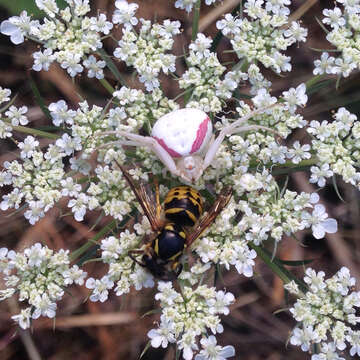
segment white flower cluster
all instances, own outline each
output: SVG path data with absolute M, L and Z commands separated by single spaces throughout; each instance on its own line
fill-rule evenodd
M 217 218 L 216 222 L 212 226 L 206 236 L 195 242 L 194 249 L 203 263 L 208 264 L 211 262 L 217 264 L 224 265 L 227 270 L 230 270 L 230 265 L 234 265 L 239 274 L 242 274 L 247 277 L 253 276 L 253 268 L 255 264 L 254 260 L 256 256 L 256 252 L 254 250 L 250 250 L 245 239 L 241 235 L 239 228 L 233 225 L 234 218 L 239 207 L 232 200 L 222 212 L 221 216 Z
M 265 88 L 258 89 L 252 99 L 255 109 L 270 108 L 254 116 L 246 123 L 241 126 L 250 125 L 260 125 L 274 130 L 276 133 L 270 132 L 266 135 L 259 131 L 255 134 L 251 130 L 256 130 L 250 126 L 246 129 L 250 131 L 240 135 L 234 135 L 229 138 L 230 142 L 236 145 L 245 141 L 251 141 L 255 146 L 242 160 L 242 165 L 247 165 L 250 153 L 254 155 L 256 150 L 256 157 L 264 163 L 272 162 L 279 163 L 284 163 L 286 158 L 293 159 L 292 161 L 296 163 L 294 151 L 301 146 L 296 145 L 291 152 L 286 146 L 277 144 L 276 135 L 285 138 L 292 133 L 294 129 L 306 127 L 307 122 L 300 114 L 296 114 L 297 109 L 305 106 L 309 97 L 306 94 L 306 85 L 303 83 L 296 87 L 283 92 L 279 99 L 271 95 L 269 91 Z M 236 109 L 239 117 L 245 116 L 253 111 L 247 103 L 241 101 Z M 301 150 L 298 155 L 303 159 L 308 158 L 308 155 L 304 155 L 306 148 Z M 228 124 L 229 119 L 223 119 L 223 124 L 215 124 L 219 128 Z M 234 150 L 240 150 L 235 147 Z
M 334 9 L 323 9 L 324 18 L 321 21 L 332 29 L 327 33 L 326 38 L 341 54 L 335 58 L 326 52 L 321 55 L 321 59 L 314 62 L 315 67 L 313 72 L 315 75 L 320 74 L 336 74 L 347 78 L 353 70 L 360 68 L 360 47 L 358 39 L 360 32 L 360 22 L 359 18 L 360 12 L 360 5 L 358 1 L 346 0 L 336 0 Z
M 30 327 L 31 323 L 31 319 L 36 319 L 42 316 L 46 316 L 50 318 L 54 318 L 56 314 L 57 302 L 61 300 L 64 294 L 64 289 L 68 286 L 74 283 L 82 286 L 87 273 L 82 270 L 76 265 L 70 267 L 69 252 L 62 249 L 56 252 L 36 242 L 32 247 L 26 249 L 21 253 L 3 248 L 0 249 L 0 270 L 4 275 L 6 290 L 0 290 L 0 300 L 6 299 L 18 292 L 20 302 L 26 301 L 30 306 L 22 310 L 19 314 L 12 316 L 22 329 L 26 329 Z
M 289 342 L 294 345 L 301 346 L 302 351 L 308 351 L 313 354 L 314 349 L 313 345 L 316 344 L 319 350 L 317 354 L 312 355 L 311 360 L 342 359 L 337 352 L 345 350 L 350 345 L 350 356 L 356 355 L 360 356 L 360 331 L 356 329 L 360 323 L 360 319 L 356 314 L 360 305 L 360 292 L 352 291 L 356 282 L 355 278 L 351 277 L 348 269 L 343 267 L 331 278 L 324 280 L 325 273 L 321 271 L 317 273 L 312 269 L 308 267 L 304 280 L 307 285 L 308 289 L 305 294 L 301 293 L 296 286 L 292 283 L 285 285 L 286 289 L 298 296 L 299 298 L 290 310 L 293 316 L 300 324 L 294 328 Z
M 234 90 L 238 87 L 241 80 L 247 80 L 248 75 L 240 71 L 228 71 L 223 79 L 220 78 L 226 69 L 219 61 L 216 54 L 209 50 L 212 40 L 201 33 L 198 33 L 196 41 L 189 45 L 190 51 L 189 56 L 185 57 L 188 65 L 188 70 L 182 76 L 179 81 L 179 88 L 186 89 L 185 93 L 191 95 L 186 107 L 201 109 L 206 112 L 211 112 L 216 113 L 222 110 L 222 106 L 221 100 L 225 100 L 230 99 Z
M 199 285 L 195 288 L 183 286 L 181 292 L 177 292 L 173 287 L 171 282 L 159 282 L 158 287 L 159 292 L 155 295 L 155 299 L 160 301 L 160 305 L 162 310 L 159 327 L 148 332 L 148 335 L 151 340 L 151 345 L 156 348 L 160 346 L 166 348 L 169 343 L 176 343 L 178 348 L 182 351 L 182 355 L 185 360 L 192 360 L 194 352 L 199 350 L 196 338 L 201 335 L 201 343 L 204 349 L 194 358 L 198 360 L 207 359 L 219 359 L 234 356 L 234 348 L 231 346 L 222 347 L 216 345 L 216 341 L 212 336 L 208 337 L 205 335 L 209 328 L 213 334 L 224 332 L 221 324 L 219 315 L 224 314 L 229 314 L 228 306 L 234 302 L 234 296 L 230 292 L 218 291 L 213 287 L 208 287 L 205 285 Z
M 2 22 L 0 28 L 1 33 L 10 36 L 11 41 L 15 44 L 19 44 L 23 42 L 25 38 L 31 39 L 43 45 L 45 50 L 36 52 L 33 55 L 34 59 L 33 70 L 37 71 L 48 70 L 52 62 L 56 61 L 73 77 L 87 68 L 89 77 L 104 78 L 103 69 L 105 66 L 105 61 L 97 61 L 93 55 L 87 56 L 95 52 L 102 47 L 101 34 L 108 35 L 113 26 L 112 23 L 106 20 L 105 14 L 100 14 L 96 17 L 90 17 L 84 16 L 90 11 L 89 0 L 65 0 L 68 5 L 65 9 L 59 9 L 55 0 L 36 0 L 36 5 L 47 14 L 42 24 L 37 20 L 32 20 L 25 10 L 18 16 L 14 16 Z
M 250 0 L 245 2 L 244 7 L 244 11 L 250 18 L 237 18 L 230 14 L 226 14 L 223 20 L 217 21 L 217 27 L 224 35 L 230 39 L 234 50 L 240 59 L 245 59 L 249 64 L 258 61 L 268 68 L 270 68 L 279 73 L 283 71 L 291 71 L 290 58 L 282 53 L 293 44 L 301 41 L 306 42 L 307 29 L 301 27 L 299 23 L 293 21 L 290 25 L 288 16 L 290 12 L 286 5 L 290 5 L 290 1 Z
M 306 144 L 301 146 L 299 142 L 294 143 L 292 148 L 279 144 L 276 135 L 286 138 L 295 128 L 302 128 L 308 123 L 302 116 L 296 113 L 297 108 L 305 105 L 307 101 L 305 84 L 300 84 L 296 89 L 292 88 L 282 93 L 281 101 L 270 95 L 269 91 L 264 88 L 259 89 L 252 99 L 255 110 L 269 107 L 269 109 L 251 117 L 248 121 L 241 124 L 242 133 L 230 136 L 221 146 L 214 160 L 203 175 L 201 181 L 214 181 L 221 177 L 223 183 L 231 184 L 238 193 L 243 193 L 239 180 L 244 174 L 253 170 L 255 163 L 272 164 L 276 163 L 284 164 L 288 158 L 295 164 L 310 158 L 310 147 Z M 245 116 L 253 111 L 249 105 L 244 102 L 240 102 L 240 106 L 236 108 L 235 119 Z M 226 126 L 230 126 L 234 119 L 222 117 L 221 121 L 216 122 L 215 127 L 220 129 Z M 252 67 L 251 72 L 255 75 L 258 70 Z M 268 130 L 273 128 L 277 133 Z
M 13 189 L 10 193 L 3 195 L 3 199 L 0 205 L 1 210 L 6 210 L 10 208 L 18 209 L 24 200 L 27 204 L 29 209 L 25 211 L 24 215 L 32 225 L 43 217 L 48 210 L 61 198 L 61 181 L 65 175 L 64 166 L 61 160 L 63 154 L 59 153 L 55 159 L 52 155 L 53 146 L 48 147 L 48 151 L 44 153 L 38 148 L 39 143 L 34 137 L 29 136 L 22 142 L 18 143 L 18 146 L 21 150 L 20 155 L 23 161 L 21 164 L 17 159 L 11 162 L 6 161 L 3 165 L 5 170 L 0 173 L 0 187 L 7 185 L 12 185 Z
M 259 67 L 255 64 L 250 64 L 247 71 L 248 75 L 248 79 L 251 87 L 250 88 L 250 92 L 252 95 L 256 95 L 259 90 L 263 88 L 268 90 L 269 92 L 272 83 L 264 77 L 264 76 L 261 72 Z
M 149 125 L 161 116 L 178 107 L 174 101 L 167 99 L 159 89 L 154 90 L 152 94 L 145 94 L 140 90 L 123 87 L 113 93 L 113 104 L 115 105 L 108 110 L 95 105 L 90 108 L 86 101 L 79 103 L 79 108 L 75 111 L 70 109 L 63 99 L 48 106 L 55 126 L 64 126 L 70 131 L 71 136 L 66 132 L 59 141 L 58 139 L 56 144 L 66 155 L 70 155 L 77 151 L 82 150 L 82 159 L 88 159 L 98 147 L 109 141 L 105 136 L 109 131 L 118 130 L 132 132 L 136 132 L 146 123 Z M 110 138 L 116 140 L 116 135 Z M 118 146 L 120 152 L 122 152 L 120 146 Z
M 68 205 L 72 210 L 77 221 L 82 221 L 85 215 L 87 210 L 101 209 L 106 215 L 109 215 L 120 221 L 132 210 L 130 205 L 134 198 L 133 193 L 127 188 L 127 184 L 122 175 L 121 171 L 110 168 L 107 164 L 106 166 L 98 165 L 95 169 L 95 179 L 89 182 L 89 185 L 86 192 L 73 192 L 72 196 L 75 197 L 69 201 Z
M 133 194 L 129 191 L 122 191 L 126 184 L 119 170 L 114 170 L 105 165 L 111 163 L 115 159 L 121 162 L 125 160 L 124 150 L 120 144 L 116 144 L 117 136 L 109 137 L 102 135 L 115 130 L 138 131 L 145 123 L 149 124 L 159 117 L 174 109 L 178 106 L 175 102 L 165 98 L 159 88 L 150 94 L 145 94 L 140 90 L 131 89 L 124 87 L 114 93 L 114 105 L 106 114 L 102 108 L 95 105 L 90 107 L 86 101 L 79 103 L 79 108 L 75 110 L 70 109 L 63 99 L 49 105 L 49 111 L 55 126 L 63 127 L 67 130 L 54 144 L 50 144 L 44 153 L 40 150 L 38 141 L 32 136 L 26 137 L 24 141 L 17 144 L 19 149 L 22 163 L 17 160 L 4 163 L 4 169 L 0 174 L 0 187 L 10 184 L 14 187 L 13 191 L 3 196 L 3 200 L 0 204 L 1 211 L 11 208 L 18 209 L 24 200 L 30 209 L 25 211 L 25 216 L 32 225 L 46 214 L 63 195 L 71 197 L 68 204 L 74 214 L 76 221 L 82 221 L 87 210 L 102 209 L 106 215 L 110 215 L 119 220 L 131 211 L 129 203 L 133 200 Z M 92 167 L 88 161 L 93 152 L 105 144 L 107 145 L 99 150 L 99 160 L 106 164 L 98 166 L 95 170 L 96 177 L 88 186 L 86 193 L 82 191 L 82 187 L 70 177 L 66 177 L 64 170 L 63 158 L 70 156 L 71 169 L 88 176 Z M 11 136 L 12 125 L 25 124 L 25 116 L 15 117 L 15 107 L 11 106 L 4 114 L 9 117 L 0 123 L 0 129 L 10 132 L 7 136 Z M 5 101 L 9 100 L 10 90 L 1 89 L 0 93 Z M 112 141 L 116 141 L 112 148 L 107 148 Z M 80 151 L 80 155 L 75 158 L 74 153 Z M 142 172 L 139 177 L 147 178 Z
M 311 173 L 310 183 L 317 183 L 321 188 L 326 184 L 326 178 L 332 177 L 335 174 L 341 175 L 344 181 L 356 186 L 360 189 L 360 173 L 358 170 L 360 154 L 360 123 L 357 119 L 356 115 L 352 114 L 342 106 L 334 115 L 334 121 L 329 122 L 325 120 L 321 122 L 315 121 L 311 121 L 309 128 L 307 130 L 309 134 L 313 135 L 312 147 L 316 154 L 319 161 L 317 165 L 311 167 Z
M 319 196 L 315 193 L 311 194 L 303 193 L 299 194 L 288 190 L 284 192 L 283 196 L 279 197 L 278 190 L 275 180 L 265 169 L 262 174 L 258 173 L 254 175 L 248 173 L 241 176 L 238 181 L 237 192 L 242 188 L 242 194 L 246 193 L 247 201 L 241 200 L 238 204 L 238 208 L 244 214 L 238 225 L 237 231 L 245 233 L 245 239 L 258 245 L 265 241 L 271 237 L 277 242 L 281 240 L 284 234 L 289 235 L 310 227 L 314 237 L 320 239 L 324 237 L 326 233 L 335 233 L 337 230 L 337 224 L 336 220 L 328 217 L 324 206 L 320 204 L 316 204 L 319 200 Z M 313 209 L 311 213 L 308 210 Z
M 128 251 L 137 247 L 140 241 L 139 236 L 126 230 L 117 237 L 111 236 L 102 240 L 101 245 L 102 254 L 101 257 L 104 263 L 109 265 L 108 273 L 100 279 L 89 278 L 86 283 L 87 288 L 92 289 L 92 293 L 90 297 L 90 301 L 99 301 L 103 302 L 107 300 L 109 290 L 116 285 L 114 291 L 118 297 L 129 292 L 132 285 L 137 291 L 143 288 L 154 287 L 154 281 L 152 275 L 147 271 L 135 263 L 128 255 Z M 146 229 L 146 225 L 137 224 L 137 229 L 140 233 Z
M 163 24 L 151 24 L 151 21 L 140 18 L 141 26 L 138 34 L 129 22 L 123 29 L 123 35 L 114 52 L 114 56 L 122 60 L 129 66 L 133 66 L 139 74 L 139 79 L 145 86 L 147 91 L 152 91 L 160 86 L 158 78 L 161 70 L 166 74 L 172 73 L 176 70 L 175 65 L 176 55 L 166 53 L 172 49 L 174 41 L 173 36 L 179 34 L 180 22 L 176 21 L 164 20 Z
M 160 89 L 154 89 L 152 93 L 145 93 L 141 90 L 133 89 L 126 87 L 122 87 L 113 93 L 115 106 L 109 110 L 109 112 L 106 117 L 108 117 L 107 124 L 108 129 L 120 130 L 130 132 L 137 132 L 144 124 L 151 125 L 159 118 L 169 112 L 178 108 L 179 106 L 176 102 L 167 98 Z

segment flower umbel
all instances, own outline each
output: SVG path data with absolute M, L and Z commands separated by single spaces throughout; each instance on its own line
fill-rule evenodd
M 319 354 L 313 355 L 311 360 L 320 360 L 329 358 L 336 359 L 340 359 L 339 352 L 345 350 L 349 345 L 351 348 L 350 352 L 352 356 L 358 351 L 358 331 L 356 327 L 360 322 L 360 318 L 356 316 L 357 308 L 360 307 L 360 292 L 352 291 L 355 284 L 355 278 L 351 277 L 348 269 L 343 267 L 332 277 L 326 280 L 324 278 L 324 272 L 317 273 L 312 269 L 308 267 L 304 280 L 308 287 L 308 291 L 303 294 L 299 294 L 299 298 L 290 310 L 293 316 L 299 323 L 293 330 L 290 343 L 294 345 L 300 346 L 303 351 L 312 351 L 311 344 L 319 344 L 320 351 Z
M 75 265 L 70 267 L 69 252 L 62 249 L 56 253 L 47 247 L 37 243 L 31 247 L 26 249 L 21 253 L 13 251 L 9 251 L 5 248 L 0 249 L 0 269 L 4 276 L 6 290 L 0 290 L 0 301 L 10 297 L 18 291 L 19 297 L 19 301 L 28 303 L 28 307 L 22 309 L 20 313 L 11 317 L 24 329 L 30 328 L 31 319 L 36 319 L 41 316 L 45 316 L 51 318 L 55 317 L 57 308 L 57 302 L 61 300 L 64 295 L 64 289 L 69 285 L 74 284 L 83 285 L 87 273 L 80 269 Z

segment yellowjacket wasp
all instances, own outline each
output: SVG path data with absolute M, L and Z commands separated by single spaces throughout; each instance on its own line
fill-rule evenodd
M 172 280 L 178 277 L 182 270 L 182 265 L 180 262 L 180 258 L 186 247 L 188 247 L 211 225 L 222 210 L 228 203 L 232 195 L 232 189 L 229 187 L 224 188 L 207 213 L 201 217 L 203 210 L 203 201 L 199 192 L 195 189 L 189 186 L 178 186 L 171 189 L 166 196 L 164 202 L 164 212 L 165 218 L 162 218 L 162 208 L 160 203 L 158 182 L 155 182 L 155 195 L 148 191 L 144 183 L 135 183 L 131 176 L 122 165 L 118 165 L 141 206 L 150 223 L 153 233 L 147 242 L 144 249 L 134 249 L 129 252 L 129 256 L 140 265 L 146 268 L 157 278 L 164 280 Z

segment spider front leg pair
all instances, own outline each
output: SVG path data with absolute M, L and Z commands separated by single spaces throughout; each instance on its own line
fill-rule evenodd
M 254 116 L 264 112 L 274 105 L 271 105 L 254 111 L 226 126 L 219 132 L 218 136 L 214 139 L 212 124 L 210 119 L 206 113 L 198 109 L 185 108 L 173 111 L 163 116 L 156 121 L 152 130 L 151 136 L 143 136 L 122 131 L 107 132 L 104 134 L 116 134 L 126 139 L 114 142 L 125 145 L 142 146 L 148 147 L 159 159 L 172 174 L 179 177 L 185 181 L 192 183 L 197 181 L 206 169 L 213 161 L 219 148 L 226 136 L 230 136 L 236 133 L 253 130 L 265 130 L 277 133 L 272 129 L 258 125 L 242 125 Z

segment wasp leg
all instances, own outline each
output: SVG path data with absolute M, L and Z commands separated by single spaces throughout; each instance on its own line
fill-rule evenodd
M 140 255 L 149 255 L 150 252 L 153 245 L 153 243 L 156 238 L 155 238 L 150 241 L 147 242 L 144 249 L 134 249 L 129 251 L 128 254 L 131 259 L 135 262 L 141 266 L 146 267 L 146 264 L 142 261 L 140 261 L 136 258 Z
M 130 250 L 128 253 L 129 257 L 135 262 L 139 265 L 143 267 L 144 267 L 147 265 L 143 262 L 138 260 L 137 257 L 139 257 L 139 255 L 143 255 L 144 254 L 144 250 L 138 249 L 133 249 L 135 250 Z
M 174 273 L 176 277 L 177 278 L 180 274 L 181 273 L 183 268 L 183 264 L 178 261 L 174 262 L 173 262 L 171 266 L 172 270 Z

